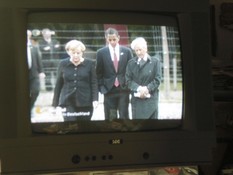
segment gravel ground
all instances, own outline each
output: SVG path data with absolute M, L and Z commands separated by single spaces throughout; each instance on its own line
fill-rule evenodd
M 63 121 L 63 119 L 61 113 L 55 111 L 53 107 L 51 107 L 51 103 L 53 95 L 53 93 L 51 92 L 41 92 L 35 104 L 35 107 L 32 111 L 32 122 L 40 122 L 59 121 Z M 159 112 L 159 119 L 177 119 L 181 118 L 182 109 L 182 105 L 181 101 L 182 97 L 182 93 L 180 92 L 173 92 L 170 96 L 169 100 L 166 100 L 164 93 L 160 93 Z M 99 104 L 97 108 L 94 111 L 92 118 L 92 120 L 104 120 L 103 105 L 103 95 L 99 95 Z M 131 116 L 131 109 L 129 106 L 129 110 Z

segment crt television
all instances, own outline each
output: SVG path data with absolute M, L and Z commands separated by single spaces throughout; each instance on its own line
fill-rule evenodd
M 212 106 L 209 22 L 209 6 L 208 1 L 180 0 L 175 1 L 167 0 L 147 0 L 140 4 L 130 0 L 113 2 L 105 1 L 81 1 L 67 0 L 49 1 L 10 0 L 0 2 L 1 38 L 1 83 L 0 148 L 0 166 L 2 174 L 25 174 L 93 170 L 106 170 L 126 168 L 132 169 L 165 166 L 199 165 L 211 162 L 212 158 L 211 152 L 215 142 L 214 126 Z M 86 55 L 95 61 L 96 50 L 106 45 L 104 38 L 104 29 L 110 26 L 117 28 L 121 36 L 121 43 L 130 48 L 130 42 L 136 37 L 142 36 L 147 40 L 149 54 L 158 58 L 162 66 L 162 73 L 161 84 L 159 88 L 160 93 L 158 106 L 159 114 L 157 119 L 122 120 L 118 119 L 107 122 L 104 118 L 104 111 L 101 105 L 95 110 L 91 121 L 81 121 L 63 122 L 61 115 L 57 115 L 51 105 L 52 92 L 45 89 L 41 80 L 41 90 L 33 111 L 30 110 L 29 79 L 27 56 L 27 31 L 30 30 L 35 38 L 40 38 L 42 29 L 49 28 L 53 31 L 53 37 L 60 41 L 60 59 L 65 58 L 64 46 L 67 41 L 73 39 L 82 40 L 87 47 Z M 56 78 L 56 71 L 50 67 L 46 70 L 53 82 Z M 103 104 L 103 96 L 99 93 L 99 103 Z

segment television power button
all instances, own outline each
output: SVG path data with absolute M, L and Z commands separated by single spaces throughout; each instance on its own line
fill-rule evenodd
M 72 159 L 72 163 L 77 164 L 79 164 L 81 160 L 80 156 L 78 155 L 73 155 L 71 161 Z

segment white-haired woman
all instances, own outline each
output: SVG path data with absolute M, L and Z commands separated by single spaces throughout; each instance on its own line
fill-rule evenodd
M 86 120 L 90 120 L 93 112 L 93 107 L 97 107 L 98 95 L 97 80 L 95 70 L 95 62 L 90 59 L 83 58 L 83 54 L 86 48 L 84 44 L 80 41 L 76 40 L 71 40 L 66 44 L 65 49 L 69 57 L 61 61 L 58 68 L 58 74 L 55 88 L 54 92 L 53 105 L 55 107 L 60 107 L 65 109 L 67 111 L 63 112 L 64 121 L 74 121 L 79 119 Z
M 159 59 L 151 57 L 148 53 L 146 40 L 142 37 L 137 37 L 139 38 L 134 39 L 131 44 L 131 48 L 135 51 L 136 55 L 137 56 L 129 61 L 127 66 L 126 73 L 126 80 L 128 88 L 131 90 L 132 97 L 131 101 L 132 109 L 132 119 L 154 119 L 158 118 L 158 89 L 160 84 L 161 78 L 161 65 Z

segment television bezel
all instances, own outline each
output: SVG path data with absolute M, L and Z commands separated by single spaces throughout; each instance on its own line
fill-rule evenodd
M 209 22 L 208 1 L 180 0 L 175 2 L 167 0 L 156 2 L 152 0 L 146 0 L 142 9 L 140 4 L 134 3 L 132 0 L 124 1 L 124 6 L 119 2 L 112 6 L 110 2 L 104 0 L 100 2 L 92 2 L 65 0 L 59 0 L 57 3 L 36 1 L 32 4 L 29 0 L 25 0 L 21 2 L 11 0 L 0 4 L 0 6 L 3 10 L 0 14 L 9 19 L 1 30 L 5 34 L 10 31 L 12 35 L 5 39 L 6 45 L 0 48 L 3 52 L 3 56 L 8 55 L 8 61 L 4 59 L 5 73 L 12 72 L 11 68 L 8 64 L 14 65 L 13 76 L 9 80 L 11 86 L 3 87 L 1 91 L 8 93 L 10 99 L 16 99 L 8 104 L 3 104 L 4 109 L 1 115 L 0 134 L 0 153 L 2 173 L 14 173 L 51 172 L 76 171 L 84 170 L 99 169 L 139 168 L 146 167 L 177 165 L 188 165 L 208 163 L 212 160 L 211 150 L 215 143 L 214 126 L 212 107 L 211 73 L 210 54 Z M 179 22 L 181 37 L 184 73 L 183 79 L 184 87 L 184 113 L 183 124 L 180 129 L 142 132 L 128 132 L 79 134 L 69 135 L 34 135 L 31 131 L 28 106 L 28 91 L 27 66 L 26 59 L 17 59 L 26 57 L 26 45 L 22 44 L 23 40 L 26 44 L 27 17 L 28 13 L 39 11 L 55 11 L 60 12 L 73 10 L 84 11 L 92 11 L 93 15 L 101 11 L 108 13 L 118 14 L 123 12 L 127 13 L 156 14 L 171 14 L 176 16 Z M 15 52 L 10 52 L 9 46 L 11 46 L 14 38 L 13 48 Z M 109 20 L 116 17 L 109 15 Z M 12 111 L 8 105 L 12 105 Z M 184 58 L 188 58 L 187 62 Z

